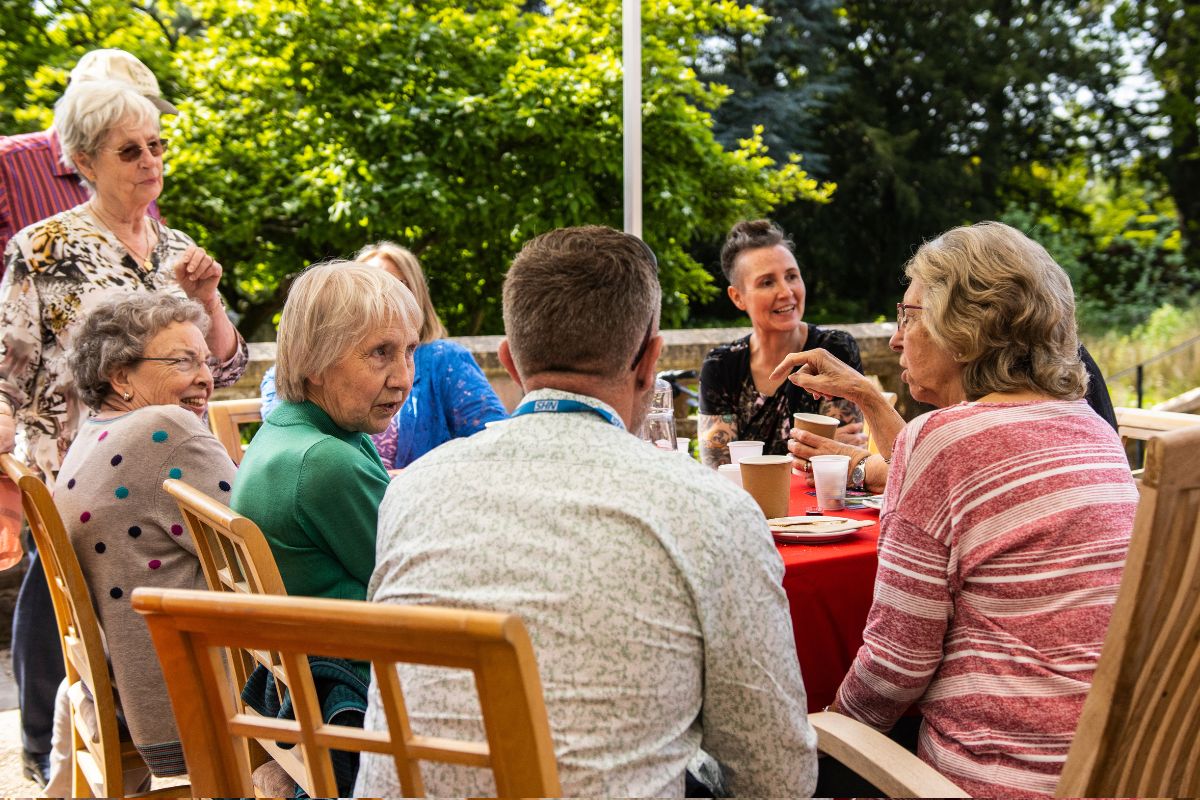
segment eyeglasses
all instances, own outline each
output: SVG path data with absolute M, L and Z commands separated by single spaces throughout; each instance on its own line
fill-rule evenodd
M 924 310 L 924 306 L 902 303 L 896 303 L 897 313 L 896 319 L 898 329 L 903 330 L 906 326 L 909 319 L 909 311 L 914 310 Z
M 168 145 L 168 140 L 164 139 L 156 139 L 149 142 L 144 146 L 139 144 L 131 143 L 121 148 L 113 150 L 123 162 L 131 163 L 140 159 L 143 150 L 147 150 L 151 156 L 156 157 L 162 156 Z
M 653 319 L 648 326 L 645 335 L 630 367 L 631 370 L 636 368 L 645 355 L 649 344 L 653 327 Z
M 194 374 L 200 371 L 202 367 L 207 367 L 210 373 L 214 373 L 219 363 L 214 357 L 201 358 L 192 354 L 191 356 L 169 357 L 141 357 L 135 361 L 148 361 L 166 363 L 182 374 Z

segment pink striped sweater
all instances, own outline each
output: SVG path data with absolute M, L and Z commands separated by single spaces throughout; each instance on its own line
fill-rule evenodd
M 919 756 L 973 795 L 998 797 L 1053 792 L 1092 679 L 1120 581 L 1138 497 L 1118 436 L 1084 401 L 994 404 L 964 403 L 914 419 L 898 438 L 890 469 L 879 542 L 879 563 L 874 599 L 859 653 L 836 699 L 844 712 L 884 731 L 916 700 L 923 716 Z

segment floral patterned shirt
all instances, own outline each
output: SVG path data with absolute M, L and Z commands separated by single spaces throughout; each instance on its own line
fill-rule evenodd
M 783 566 L 761 512 L 750 496 L 682 454 L 657 450 L 596 414 L 579 412 L 522 415 L 469 437 L 452 440 L 419 459 L 393 480 L 380 507 L 375 569 L 368 587 L 368 601 L 509 612 L 521 616 L 533 642 L 564 796 L 682 797 L 686 767 L 702 750 L 721 764 L 725 784 L 734 795 L 810 796 L 816 779 L 815 735 L 809 724 L 788 606 L 781 584 Z M 464 672 L 407 666 L 400 671 L 414 734 L 481 739 L 482 729 L 472 676 Z M 429 796 L 491 796 L 496 791 L 488 771 L 428 763 L 421 768 Z M 394 764 L 389 757 L 363 754 L 355 796 L 391 796 L 401 793 Z M 545 389 L 529 393 L 524 400 L 568 399 L 616 413 L 592 397 Z M 365 728 L 383 726 L 378 687 L 372 683 Z
M 0 392 L 14 408 L 18 428 L 24 431 L 27 461 L 52 481 L 65 453 L 89 411 L 75 392 L 67 358 L 71 341 L 87 314 L 114 294 L 130 290 L 163 291 L 184 295 L 174 276 L 174 266 L 183 252 L 194 243 L 187 235 L 148 218 L 158 236 L 148 270 L 130 256 L 114 234 L 92 215 L 84 204 L 24 228 L 10 240 L 5 252 L 6 271 L 0 285 Z M 233 384 L 244 372 L 249 358 L 246 344 L 239 334 L 236 353 L 216 369 L 214 377 L 217 387 Z

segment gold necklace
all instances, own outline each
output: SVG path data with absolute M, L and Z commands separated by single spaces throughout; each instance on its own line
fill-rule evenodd
M 148 271 L 152 270 L 152 249 L 150 227 L 149 221 L 144 221 L 144 238 L 145 248 L 143 256 L 126 240 L 104 216 L 100 211 L 98 206 L 93 199 L 88 205 L 94 215 L 117 239 L 135 261 L 141 263 L 144 270 Z

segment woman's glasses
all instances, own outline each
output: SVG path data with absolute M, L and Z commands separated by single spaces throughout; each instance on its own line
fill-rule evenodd
M 147 150 L 152 157 L 161 157 L 167 147 L 168 141 L 165 139 L 156 139 L 148 142 L 145 146 L 133 143 L 127 145 L 114 151 L 123 162 L 130 163 L 140 159 L 143 150 Z
M 904 329 L 909 319 L 909 311 L 914 310 L 924 310 L 924 307 L 918 305 L 902 303 L 896 303 L 897 312 L 896 319 L 898 329 Z
M 141 357 L 135 361 L 150 361 L 164 363 L 173 367 L 182 374 L 194 374 L 200 371 L 202 366 L 206 366 L 210 373 L 214 372 L 219 364 L 214 357 L 204 358 L 194 355 L 175 357 Z

